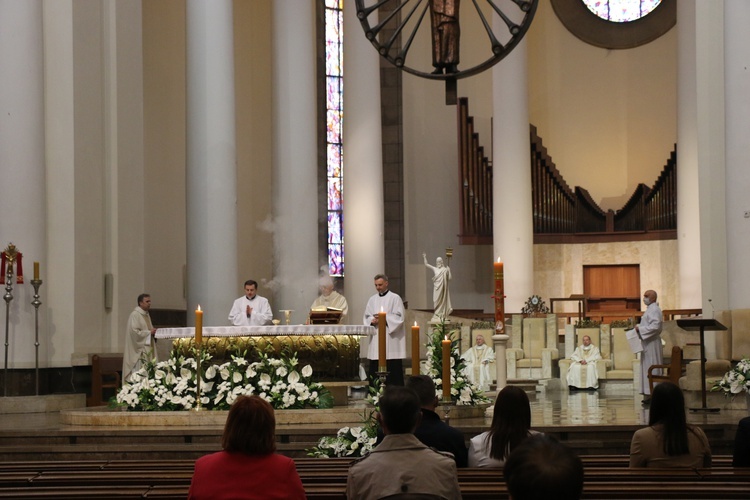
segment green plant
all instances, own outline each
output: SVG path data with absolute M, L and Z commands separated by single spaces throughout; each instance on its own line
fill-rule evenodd
M 610 324 L 611 328 L 625 328 L 629 329 L 632 328 L 632 324 L 630 319 L 626 320 L 613 320 Z
M 493 321 L 476 321 L 471 324 L 471 329 L 474 330 L 494 330 L 495 328 L 495 322 Z
M 594 320 L 587 318 L 583 318 L 585 319 L 580 320 L 575 323 L 575 328 L 597 328 L 600 326 L 601 322 L 596 320 Z

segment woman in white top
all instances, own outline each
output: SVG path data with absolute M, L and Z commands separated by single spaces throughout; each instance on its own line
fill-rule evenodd
M 470 440 L 468 462 L 469 467 L 502 468 L 505 460 L 511 451 L 522 441 L 530 435 L 539 433 L 530 430 L 531 414 L 529 399 L 523 390 L 514 386 L 507 386 L 498 393 L 495 403 L 493 418 L 490 430 L 474 437 Z

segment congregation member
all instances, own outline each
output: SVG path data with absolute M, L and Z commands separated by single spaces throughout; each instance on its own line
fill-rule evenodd
M 434 449 L 452 454 L 458 468 L 468 467 L 468 452 L 463 433 L 442 421 L 436 411 L 439 404 L 434 381 L 428 375 L 416 375 L 407 377 L 405 387 L 413 390 L 419 398 L 422 416 L 421 421 L 414 434 L 422 443 Z M 377 435 L 380 443 L 383 437 L 381 428 Z
M 141 368 L 143 359 L 158 361 L 155 336 L 157 329 L 153 327 L 150 316 L 151 298 L 150 294 L 142 293 L 137 298 L 137 306 L 128 317 L 124 346 L 122 376 L 124 381 L 128 382 L 132 374 Z
M 319 287 L 320 295 L 314 301 L 311 306 L 311 311 L 326 311 L 331 309 L 341 311 L 339 323 L 345 323 L 346 317 L 348 313 L 348 304 L 346 298 L 341 294 L 334 290 L 334 284 L 333 279 L 329 276 L 324 276 L 319 279 Z
M 555 437 L 538 434 L 527 438 L 511 452 L 504 466 L 503 474 L 505 478 L 510 498 L 514 500 L 579 500 L 582 494 L 584 474 L 582 462 L 575 452 L 561 443 Z
M 493 349 L 485 343 L 484 335 L 477 335 L 475 341 L 475 345 L 464 352 L 461 357 L 466 361 L 466 373 L 470 381 L 482 391 L 489 391 L 490 385 L 494 379 L 492 372 L 490 368 L 494 367 L 495 359 L 495 354 Z
M 653 467 L 685 467 L 690 468 L 711 467 L 712 456 L 709 443 L 702 429 L 686 422 L 684 397 L 681 388 L 670 382 L 663 382 L 654 387 L 649 415 L 649 426 L 635 432 L 631 442 L 630 453 L 630 468 Z
M 275 426 L 275 417 L 273 407 L 261 397 L 254 396 L 239 396 L 232 405 L 228 414 L 222 438 L 222 451 L 201 457 L 196 462 L 193 476 L 188 495 L 189 500 L 211 499 L 215 500 L 232 499 L 271 500 L 275 499 L 304 500 L 306 497 L 302 483 L 292 459 L 276 453 Z
M 471 438 L 469 446 L 468 466 L 473 467 L 502 468 L 508 455 L 522 442 L 530 436 L 539 433 L 531 430 L 531 411 L 528 396 L 521 388 L 514 386 L 506 386 L 498 394 L 494 405 L 492 422 L 489 430 Z
M 348 473 L 346 489 L 347 498 L 351 500 L 374 500 L 396 495 L 412 495 L 416 498 L 460 499 L 461 495 L 457 477 L 456 464 L 452 455 L 431 448 L 422 443 L 414 434 L 421 417 L 419 398 L 413 390 L 402 386 L 387 386 L 379 402 L 381 410 L 376 415 L 377 420 L 385 435 L 383 441 L 366 456 L 354 462 Z
M 567 373 L 567 382 L 569 389 L 573 391 L 579 389 L 598 389 L 599 385 L 597 367 L 597 362 L 602 360 L 601 354 L 599 348 L 591 343 L 591 337 L 585 334 L 582 339 L 582 344 L 576 348 L 570 358 L 572 362 Z
M 244 284 L 245 295 L 235 300 L 229 314 L 229 321 L 235 326 L 260 326 L 272 324 L 273 314 L 269 303 L 267 299 L 261 296 L 257 295 L 257 282 L 253 280 L 247 280 Z
M 739 421 L 735 437 L 733 452 L 733 460 L 732 465 L 735 467 L 750 467 L 750 417 L 745 417 Z
M 651 403 L 651 397 L 648 376 L 648 371 L 651 365 L 663 364 L 663 351 L 661 339 L 663 316 L 662 312 L 657 302 L 657 293 L 653 290 L 644 291 L 643 302 L 647 307 L 639 323 L 635 328 L 637 334 L 641 341 L 642 346 L 641 361 L 640 393 L 644 395 L 642 402 L 643 406 Z M 661 374 L 661 370 L 655 370 L 655 374 Z
M 386 379 L 386 385 L 404 385 L 403 365 L 402 360 L 406 355 L 406 346 L 404 322 L 405 318 L 403 301 L 399 295 L 389 290 L 388 276 L 380 273 L 374 277 L 374 285 L 377 292 L 367 301 L 363 321 L 365 325 L 370 325 L 378 329 L 379 315 L 382 310 L 385 314 L 386 324 L 385 330 L 386 338 L 386 360 L 388 375 Z M 369 371 L 368 375 L 372 381 L 377 378 L 378 364 L 378 339 L 376 334 L 370 338 L 367 353 L 369 363 Z

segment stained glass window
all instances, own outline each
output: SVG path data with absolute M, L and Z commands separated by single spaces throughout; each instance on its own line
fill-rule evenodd
M 589 10 L 602 19 L 613 22 L 630 22 L 641 18 L 652 12 L 661 2 L 661 0 L 582 0 Z
M 342 143 L 343 125 L 343 0 L 325 0 L 325 57 L 326 79 L 326 124 L 327 162 L 327 230 L 328 236 L 327 243 L 329 275 L 334 276 L 344 276 L 343 192 L 343 147 Z

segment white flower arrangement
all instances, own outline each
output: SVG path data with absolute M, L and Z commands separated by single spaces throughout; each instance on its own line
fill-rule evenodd
M 201 378 L 201 404 L 204 408 L 214 410 L 227 410 L 238 396 L 255 394 L 269 402 L 275 409 L 328 408 L 332 402 L 330 394 L 321 384 L 312 380 L 313 369 L 309 364 L 298 371 L 296 356 L 287 357 L 282 355 L 281 359 L 270 358 L 262 353 L 259 361 L 250 363 L 243 356 L 232 356 L 232 360 L 219 365 L 209 365 L 204 371 Z M 130 383 L 125 383 L 116 396 L 116 404 L 137 411 L 166 411 L 189 410 L 196 405 L 196 359 L 174 354 L 169 359 L 158 364 L 144 360 L 142 367 L 132 375 Z M 202 367 L 212 358 L 204 352 Z
M 731 370 L 726 373 L 722 379 L 714 384 L 710 391 L 723 391 L 725 396 L 729 396 L 733 397 L 742 392 L 750 393 L 750 358 L 742 358 Z
M 363 425 L 355 427 L 344 427 L 340 429 L 335 437 L 327 436 L 321 437 L 316 447 L 307 450 L 308 456 L 321 458 L 336 457 L 361 457 L 366 455 L 374 448 L 377 438 L 377 428 L 373 415 L 374 411 L 363 416 Z
M 471 382 L 466 374 L 466 362 L 459 354 L 459 341 L 453 338 L 452 332 L 447 332 L 445 323 L 440 323 L 428 335 L 426 372 L 433 380 L 436 386 L 437 397 L 442 401 L 443 395 L 442 364 L 442 341 L 445 337 L 451 340 L 451 371 L 450 390 L 451 398 L 456 405 L 467 405 L 471 406 L 480 404 L 489 403 L 489 400 L 476 385 Z

